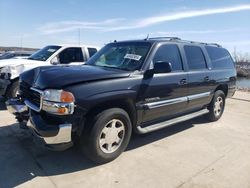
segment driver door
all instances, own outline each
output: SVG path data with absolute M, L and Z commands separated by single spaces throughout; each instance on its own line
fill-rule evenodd
M 143 79 L 141 94 L 143 95 L 142 99 L 145 107 L 143 112 L 142 123 L 153 121 L 158 119 L 165 118 L 175 115 L 184 111 L 187 106 L 187 73 L 184 71 L 181 57 L 178 46 L 174 44 L 162 44 L 158 49 L 155 54 L 153 59 L 153 63 L 162 62 L 171 63 L 172 71 L 168 73 L 162 73 L 154 74 L 153 77 L 147 79 Z

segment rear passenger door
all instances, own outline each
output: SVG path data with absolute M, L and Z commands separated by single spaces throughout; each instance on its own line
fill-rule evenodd
M 212 98 L 211 92 L 213 84 L 211 82 L 211 77 L 210 73 L 211 71 L 208 67 L 205 56 L 201 47 L 200 46 L 188 45 L 184 45 L 184 50 L 186 58 L 186 62 L 188 67 L 188 109 L 193 109 L 200 108 L 207 104 L 211 101 L 211 96 Z
M 144 109 L 143 116 L 143 123 L 162 118 L 166 118 L 175 115 L 184 111 L 186 107 L 187 102 L 186 98 L 187 92 L 187 87 L 186 83 L 187 79 L 187 74 L 188 73 L 184 72 L 182 60 L 178 46 L 175 44 L 162 44 L 156 51 L 152 60 L 153 64 L 160 62 L 167 62 L 171 63 L 172 67 L 172 72 L 166 73 L 154 74 L 152 78 L 147 79 L 143 79 L 142 88 L 140 92 L 143 96 Z

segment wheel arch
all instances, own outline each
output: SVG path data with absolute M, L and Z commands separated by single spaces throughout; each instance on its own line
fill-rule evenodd
M 219 84 L 221 85 L 217 86 L 214 92 L 219 91 L 217 90 L 222 90 L 224 92 L 225 96 L 226 97 L 227 97 L 228 91 L 228 85 L 226 84 Z
M 17 77 L 15 78 L 10 80 L 10 84 L 8 85 L 6 89 L 5 94 L 4 96 L 7 97 L 9 91 L 12 86 L 12 85 L 14 82 L 18 82 L 19 81 L 19 77 Z
M 137 113 L 134 101 L 131 99 L 128 98 L 124 99 L 117 99 L 104 101 L 100 103 L 97 104 L 89 109 L 85 115 L 86 119 L 86 123 L 92 119 L 93 119 L 94 116 L 103 111 L 112 108 L 120 108 L 127 112 L 129 116 L 131 121 L 132 127 L 135 127 L 137 120 Z

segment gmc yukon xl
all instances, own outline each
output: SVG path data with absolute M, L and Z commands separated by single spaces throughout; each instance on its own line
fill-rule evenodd
M 108 44 L 93 56 L 85 65 L 77 66 L 66 66 L 60 67 L 54 66 L 40 67 L 24 72 L 20 77 L 20 89 L 18 99 L 9 101 L 7 105 L 9 111 L 16 115 L 19 122 L 26 123 L 36 136 L 43 141 L 45 145 L 53 149 L 61 150 L 69 148 L 75 143 L 79 143 L 86 156 L 98 163 L 106 163 L 118 157 L 126 148 L 129 142 L 132 132 L 143 134 L 157 130 L 202 115 L 212 121 L 219 120 L 224 110 L 226 97 L 232 97 L 236 88 L 236 72 L 234 63 L 228 51 L 217 44 L 212 44 L 187 41 L 174 37 L 166 37 L 164 38 L 151 38 L 140 40 L 115 42 Z

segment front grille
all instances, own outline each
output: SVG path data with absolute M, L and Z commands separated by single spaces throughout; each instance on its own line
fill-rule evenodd
M 19 91 L 21 96 L 24 100 L 28 100 L 30 102 L 38 108 L 40 108 L 40 102 L 41 94 L 37 91 L 33 90 L 30 85 L 24 82 L 21 82 L 19 87 Z
M 40 93 L 36 92 L 38 91 L 31 90 L 31 98 L 29 99 L 30 101 L 31 102 L 35 105 L 39 107 L 40 107 L 40 96 L 41 98 Z

